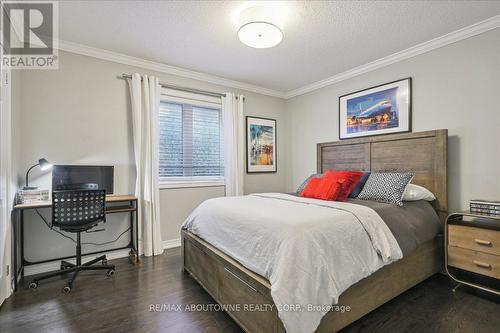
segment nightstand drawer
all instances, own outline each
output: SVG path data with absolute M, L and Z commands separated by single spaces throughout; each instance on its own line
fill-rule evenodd
M 500 256 L 500 231 L 459 225 L 448 225 L 448 239 L 449 245 L 482 252 Z
M 448 265 L 477 273 L 500 279 L 500 256 L 493 255 L 471 250 L 453 246 L 448 246 Z

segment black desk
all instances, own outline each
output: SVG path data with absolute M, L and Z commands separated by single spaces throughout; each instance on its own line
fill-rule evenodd
M 18 204 L 14 206 L 14 212 L 16 215 L 13 220 L 13 255 L 14 291 L 17 291 L 18 286 L 19 276 L 24 277 L 24 267 L 26 266 L 54 261 L 67 259 L 76 257 L 75 255 L 38 261 L 27 261 L 24 256 L 24 210 L 43 208 L 50 208 L 52 204 L 50 201 L 31 204 Z M 130 248 L 129 257 L 134 264 L 138 263 L 139 259 L 137 245 L 138 247 L 138 219 L 137 198 L 132 195 L 106 195 L 106 214 L 125 213 L 130 213 L 130 229 L 131 233 L 130 242 L 126 247 L 114 248 L 103 251 L 98 251 L 87 253 L 81 255 L 91 255 L 104 252 Z

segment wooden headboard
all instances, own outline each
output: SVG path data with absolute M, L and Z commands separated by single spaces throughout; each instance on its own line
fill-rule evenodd
M 435 209 L 443 220 L 446 216 L 448 208 L 447 181 L 447 129 L 412 133 L 383 135 L 363 138 L 358 138 L 326 143 L 318 143 L 317 148 L 317 168 L 319 174 L 327 169 L 375 171 L 412 171 L 416 173 L 412 183 L 426 187 L 436 196 Z

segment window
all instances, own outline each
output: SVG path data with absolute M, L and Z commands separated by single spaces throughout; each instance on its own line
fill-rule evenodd
M 159 150 L 159 177 L 161 183 L 197 183 L 218 182 L 222 185 L 224 171 L 222 137 L 222 127 L 220 103 L 209 103 L 197 100 L 164 96 L 160 104 L 159 119 L 159 135 L 160 139 Z

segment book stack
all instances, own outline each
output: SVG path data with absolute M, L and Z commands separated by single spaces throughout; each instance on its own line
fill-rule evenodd
M 45 189 L 35 189 L 33 190 L 19 190 L 17 194 L 17 199 L 18 203 L 23 204 L 30 204 L 44 202 L 49 201 L 49 190 Z
M 478 200 L 471 200 L 470 203 L 470 212 L 474 214 L 484 215 L 496 217 L 500 217 L 500 201 Z

